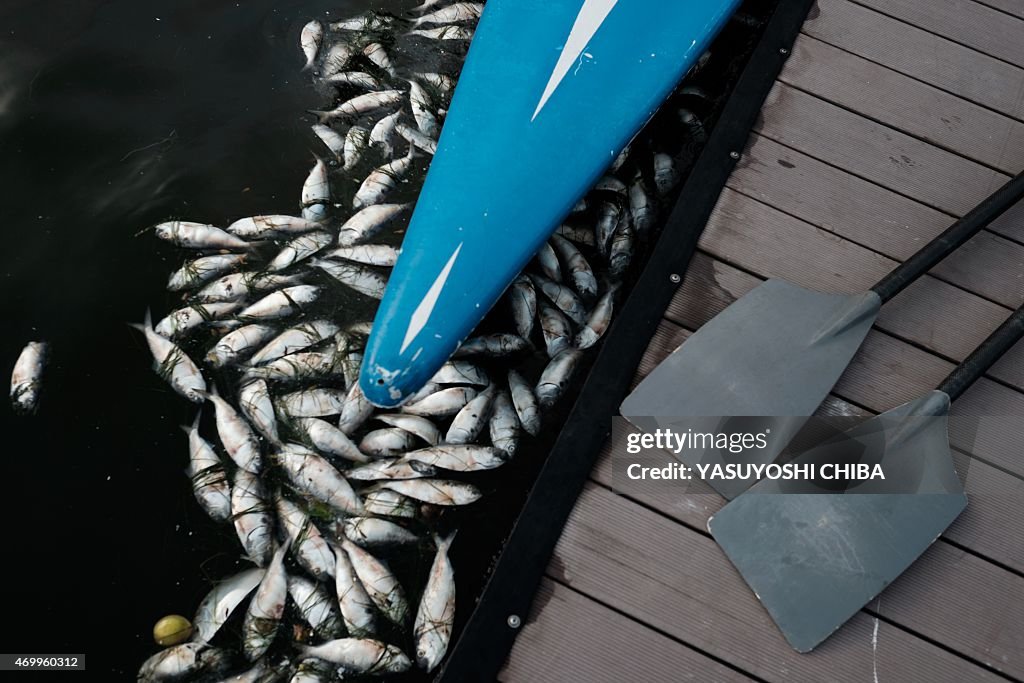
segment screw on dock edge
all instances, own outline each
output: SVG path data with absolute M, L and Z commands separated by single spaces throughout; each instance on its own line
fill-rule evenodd
M 508 616 L 507 621 L 508 626 L 513 629 L 518 629 L 521 625 L 521 619 L 517 614 L 513 614 Z
M 789 48 L 784 47 L 780 47 L 782 48 L 779 48 L 779 53 L 784 56 L 788 55 L 790 51 Z
M 672 273 L 669 277 L 670 281 L 675 284 L 677 284 L 681 282 L 681 276 L 675 273 Z
M 738 160 L 741 156 L 739 152 L 737 151 L 731 151 L 729 154 L 730 158 L 734 160 Z

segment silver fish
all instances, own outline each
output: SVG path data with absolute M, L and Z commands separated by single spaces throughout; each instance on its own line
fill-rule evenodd
M 454 417 L 445 437 L 445 443 L 450 444 L 468 444 L 476 441 L 488 424 L 492 403 L 495 393 L 493 384 L 467 403 Z
M 287 683 L 328 683 L 335 679 L 335 671 L 336 667 L 328 662 L 318 659 L 307 659 L 299 663 L 294 673 Z
M 291 316 L 303 312 L 303 306 L 312 303 L 319 297 L 320 287 L 309 285 L 298 285 L 276 291 L 255 302 L 240 312 L 238 317 L 243 320 L 272 320 Z
M 268 265 L 267 269 L 274 272 L 283 270 L 315 254 L 334 243 L 335 237 L 333 233 L 328 231 L 314 231 L 294 238 L 287 243 Z
M 376 272 L 352 263 L 339 263 L 320 259 L 316 259 L 310 262 L 312 266 L 322 270 L 339 282 L 364 295 L 380 300 L 383 296 L 387 282 L 385 278 Z
M 560 265 L 557 256 L 550 244 L 544 243 L 536 253 L 535 258 L 539 267 L 546 277 L 555 282 L 562 282 L 562 275 Z
M 198 426 L 201 413 L 199 413 L 191 426 L 182 426 L 182 430 L 187 434 L 189 446 L 189 466 L 186 471 L 191 480 L 194 494 L 199 504 L 213 520 L 221 522 L 226 521 L 231 517 L 230 487 L 224 467 L 212 447 L 198 432 Z
M 345 473 L 348 478 L 355 481 L 372 481 L 406 479 L 414 479 L 434 476 L 437 474 L 436 469 L 428 465 L 403 458 L 385 458 L 352 468 Z
M 396 492 L 385 489 L 368 491 L 364 498 L 364 506 L 366 513 L 379 516 L 388 516 L 406 518 L 415 518 L 418 514 L 418 507 L 413 500 Z
M 455 80 L 451 75 L 434 72 L 417 72 L 413 74 L 415 78 L 433 88 L 443 95 L 448 95 L 454 90 L 455 84 Z
M 608 262 L 608 273 L 613 278 L 621 278 L 627 270 L 632 259 L 634 239 L 634 232 L 632 227 L 627 221 L 619 226 L 612 240 L 609 252 Z
M 529 341 L 518 335 L 506 333 L 496 333 L 466 339 L 452 356 L 456 358 L 477 355 L 493 356 L 497 357 L 511 355 L 525 351 L 531 348 Z
M 147 309 L 144 324 L 131 324 L 134 328 L 142 331 L 154 360 L 154 369 L 159 376 L 170 384 L 176 393 L 193 402 L 201 403 L 206 389 L 206 383 L 197 365 L 185 353 L 182 349 L 173 342 L 157 334 L 153 328 L 150 313 Z M 20 395 L 33 395 L 29 389 L 22 390 Z M 28 360 L 32 361 L 37 351 L 30 351 Z M 34 363 L 24 366 L 28 369 L 34 368 Z M 13 381 L 16 377 L 12 377 L 12 398 L 14 393 Z M 31 387 L 31 384 L 20 383 L 21 386 Z M 30 380 L 33 375 L 26 375 Z
M 258 215 L 239 219 L 230 224 L 226 229 L 231 234 L 249 239 L 262 239 L 291 236 L 318 229 L 321 224 L 299 217 L 284 215 Z
M 334 554 L 319 530 L 312 522 L 308 514 L 301 507 L 278 494 L 275 499 L 276 509 L 281 526 L 290 545 L 290 549 L 296 560 L 302 567 L 318 580 L 324 580 L 334 575 L 335 569 Z
M 586 324 L 575 337 L 575 346 L 580 349 L 587 349 L 594 345 L 603 335 L 610 323 L 614 305 L 615 288 L 610 288 L 598 301 L 588 317 Z
M 439 127 L 436 117 L 433 112 L 434 106 L 425 90 L 417 81 L 413 80 L 410 83 L 410 106 L 419 131 L 430 138 L 437 138 Z
M 283 275 L 254 272 L 243 272 L 225 275 L 211 282 L 198 291 L 193 298 L 194 302 L 203 304 L 236 301 L 243 299 L 252 294 L 297 284 L 301 281 L 294 275 Z
M 437 142 L 435 138 L 428 135 L 419 128 L 414 128 L 402 122 L 398 122 L 395 127 L 395 131 L 405 139 L 410 144 L 427 153 L 432 155 L 436 153 L 437 146 Z M 437 127 L 436 120 L 434 120 L 434 130 Z
M 353 125 L 348 131 L 344 139 L 343 157 L 344 161 L 343 170 L 347 171 L 353 169 L 362 159 L 369 142 L 369 131 L 365 126 L 357 125 Z
M 528 339 L 532 332 L 537 312 L 537 299 L 535 290 L 531 281 L 525 275 L 520 275 L 513 282 L 508 291 L 508 297 L 517 332 L 523 339 Z
M 440 384 L 433 381 L 428 381 L 422 388 L 410 396 L 406 402 L 406 404 L 414 404 L 439 391 L 445 387 Z
M 351 61 L 355 54 L 354 48 L 346 42 L 339 42 L 334 44 L 329 48 L 324 56 L 321 67 L 321 77 L 327 79 L 338 73 L 344 71 Z
M 308 70 L 315 60 L 321 44 L 324 33 L 322 24 L 318 21 L 314 20 L 307 23 L 303 28 L 300 34 L 300 46 L 306 58 L 306 62 L 303 68 Z
M 357 384 L 363 358 L 363 354 L 357 351 L 351 351 L 340 361 L 341 370 L 344 376 L 346 389 L 350 389 Z
M 476 391 L 466 387 L 451 387 L 436 392 L 418 401 L 404 405 L 400 410 L 403 412 L 426 417 L 447 417 L 455 414 L 472 399 L 476 396 Z
M 481 3 L 457 2 L 428 14 L 421 16 L 414 21 L 414 25 L 418 26 L 424 24 L 447 24 L 478 21 L 485 6 Z
M 309 580 L 301 576 L 289 575 L 287 581 L 288 593 L 304 621 L 310 625 L 318 637 L 329 639 L 338 637 L 343 631 L 343 625 L 335 604 L 334 597 L 325 590 L 322 585 Z
M 438 40 L 472 40 L 474 30 L 456 25 L 449 25 L 426 29 L 418 29 L 409 31 L 407 35 L 413 35 Z
M 570 322 L 560 310 L 542 300 L 539 304 L 539 313 L 542 331 L 548 356 L 553 357 L 572 344 L 573 335 Z
M 238 469 L 234 474 L 232 485 L 231 500 L 232 517 L 237 535 L 248 557 L 258 566 L 265 567 L 270 561 L 273 550 L 274 540 L 273 523 L 263 486 L 258 476 L 243 469 Z
M 665 198 L 675 187 L 679 180 L 679 175 L 673 159 L 670 155 L 663 153 L 659 153 L 654 156 L 653 162 L 654 168 L 654 180 L 657 193 L 660 198 Z
M 320 417 L 340 414 L 345 404 L 345 393 L 341 390 L 323 387 L 312 387 L 285 394 L 277 398 L 277 407 L 291 418 Z
M 391 17 L 378 15 L 372 11 L 356 17 L 330 24 L 332 30 L 339 31 L 377 31 L 384 30 L 390 27 L 393 21 Z
M 212 639 L 238 606 L 256 587 L 262 580 L 266 570 L 256 568 L 251 568 L 242 571 L 217 584 L 202 600 L 193 619 L 194 634 L 193 641 L 203 646 Z
M 333 322 L 326 320 L 316 320 L 289 328 L 270 341 L 267 345 L 254 355 L 250 361 L 252 365 L 264 364 L 290 354 L 305 350 L 327 339 L 339 331 L 339 327 Z
M 367 44 L 363 49 L 363 54 L 374 64 L 392 76 L 395 76 L 395 71 L 388 54 L 384 47 L 377 42 Z
M 510 457 L 514 455 L 517 448 L 519 438 L 520 422 L 509 393 L 505 391 L 499 391 L 494 402 L 489 427 L 491 443 L 497 448 L 507 453 Z
M 391 621 L 400 625 L 405 623 L 409 615 L 409 607 L 403 589 L 394 575 L 386 565 L 364 549 L 344 537 L 341 541 L 341 546 L 351 561 L 356 574 L 370 598 L 380 611 Z
M 412 479 L 408 480 L 391 480 L 379 482 L 377 486 L 391 490 L 419 501 L 435 505 L 448 506 L 457 506 L 469 504 L 479 499 L 482 495 L 478 488 L 471 484 L 457 481 L 433 479 Z
M 599 251 L 603 255 L 607 255 L 609 244 L 621 220 L 621 211 L 618 204 L 606 201 L 599 204 L 599 215 L 598 222 L 595 228 L 595 235 L 596 245 Z
M 159 224 L 154 227 L 154 231 L 157 237 L 181 247 L 200 249 L 250 249 L 253 245 L 238 237 L 211 225 L 185 221 L 171 221 Z
M 616 157 L 609 168 L 609 173 L 615 173 L 621 169 L 625 162 L 629 157 L 631 153 L 631 145 L 626 145 Z
M 242 361 L 249 354 L 257 349 L 275 334 L 276 328 L 270 325 L 260 324 L 251 324 L 237 329 L 222 337 L 206 355 L 206 361 L 215 368 Z
M 391 521 L 370 517 L 351 517 L 344 520 L 343 525 L 343 533 L 352 542 L 364 547 L 398 544 L 413 544 L 418 542 L 418 537 L 407 529 Z
M 301 206 L 304 207 L 316 204 L 327 204 L 330 200 L 330 191 L 327 173 L 327 166 L 322 159 L 317 158 L 315 163 L 303 185 L 301 193 Z
M 374 204 L 361 209 L 344 223 L 339 230 L 338 239 L 339 247 L 353 246 L 370 239 L 378 233 L 391 222 L 409 209 L 410 204 Z
M 357 210 L 376 204 L 382 203 L 384 199 L 405 176 L 408 172 L 415 157 L 410 149 L 410 153 L 406 156 L 386 163 L 376 169 L 365 179 L 356 192 L 353 201 L 353 208 Z
M 427 672 L 431 672 L 440 662 L 447 650 L 451 638 L 455 614 L 455 591 L 454 570 L 447 554 L 455 536 L 454 532 L 445 539 L 436 538 L 436 553 L 417 612 L 414 623 L 413 635 L 416 646 L 416 663 Z
M 244 378 L 258 378 L 270 381 L 293 381 L 303 379 L 323 378 L 332 374 L 336 359 L 333 350 L 323 351 L 301 352 L 281 357 L 269 363 L 246 370 Z
M 586 317 L 586 310 L 580 299 L 570 288 L 546 279 L 536 275 L 531 275 L 535 285 L 539 288 L 541 292 L 576 324 L 580 325 L 584 324 Z
M 354 246 L 340 247 L 326 255 L 330 258 L 337 258 L 373 266 L 384 267 L 393 267 L 397 260 L 399 251 L 396 247 L 384 244 L 363 244 Z
M 157 323 L 154 329 L 157 334 L 170 339 L 178 338 L 205 324 L 221 319 L 240 309 L 242 304 L 238 302 L 216 302 L 207 304 L 195 304 L 173 311 Z
M 619 195 L 625 197 L 627 193 L 627 186 L 620 180 L 613 176 L 604 176 L 596 183 L 592 189 L 594 191 L 601 191 L 614 193 Z
M 505 464 L 510 456 L 501 449 L 494 447 L 472 444 L 444 444 L 409 452 L 403 457 L 402 461 L 415 462 L 451 471 L 464 472 L 469 472 L 493 469 Z
M 283 564 L 286 546 L 282 545 L 275 553 L 260 584 L 257 588 L 247 610 L 243 624 L 243 651 L 248 661 L 254 661 L 265 654 L 275 637 L 284 611 L 288 593 L 287 588 L 287 576 Z
M 343 154 L 345 146 L 345 138 L 337 132 L 328 126 L 319 123 L 313 125 L 312 129 L 314 133 L 325 145 L 336 159 L 340 159 Z
M 42 384 L 42 376 L 46 360 L 48 347 L 46 342 L 31 341 L 23 348 L 15 364 L 12 374 L 10 393 L 11 402 L 15 411 L 21 413 L 32 413 L 37 409 L 39 396 Z M 150 344 L 151 351 L 154 345 Z
M 313 111 L 320 119 L 321 123 L 337 118 L 348 118 L 353 119 L 366 114 L 395 106 L 402 102 L 404 98 L 404 92 L 397 90 L 386 90 L 366 93 L 356 96 L 344 102 L 334 109 L 329 111 Z
M 485 371 L 480 367 L 469 361 L 463 360 L 449 360 L 435 374 L 429 382 L 439 384 L 466 384 L 484 386 L 490 384 L 490 379 Z
M 326 660 L 352 674 L 399 673 L 406 671 L 411 667 L 411 661 L 399 648 L 374 640 L 367 639 L 341 638 L 315 646 L 304 646 L 300 648 L 303 656 Z
M 294 421 L 294 425 L 303 433 L 310 444 L 318 451 L 331 456 L 343 458 L 355 462 L 366 462 L 370 460 L 343 431 L 328 421 L 316 418 L 299 418 Z
M 239 468 L 255 474 L 259 473 L 261 468 L 260 449 L 259 442 L 247 423 L 235 410 L 232 406 L 214 391 L 210 393 L 204 391 L 201 396 L 214 404 L 215 409 L 217 430 L 222 444 L 229 455 Z
M 569 273 L 573 286 L 580 295 L 589 299 L 597 295 L 598 289 L 597 281 L 589 264 L 577 248 L 568 240 L 560 235 L 556 234 L 551 237 L 550 242 L 560 257 Z
M 629 188 L 629 204 L 632 221 L 638 234 L 642 236 L 650 232 L 651 227 L 656 219 L 657 213 L 657 207 L 648 192 L 642 176 L 638 173 Z
M 410 433 L 431 445 L 436 445 L 440 442 L 441 434 L 437 427 L 429 420 L 420 416 L 404 414 L 375 414 L 374 419 Z
M 415 444 L 415 436 L 408 431 L 395 427 L 389 427 L 368 432 L 362 439 L 359 445 L 360 450 L 371 455 L 379 457 L 389 457 L 399 455 L 411 449 Z
M 596 245 L 595 235 L 593 230 L 584 228 L 575 227 L 563 224 L 556 230 L 555 234 L 559 235 L 577 244 L 581 244 L 592 247 Z
M 569 382 L 581 356 L 581 351 L 570 347 L 551 360 L 542 373 L 536 388 L 536 395 L 542 409 L 549 409 L 559 399 Z
M 373 404 L 368 401 L 359 386 L 357 381 L 349 390 L 339 417 L 338 426 L 344 433 L 351 435 L 371 416 L 374 410 Z
M 349 634 L 356 637 L 362 637 L 373 634 L 376 630 L 376 609 L 373 601 L 367 593 L 356 572 L 349 555 L 339 547 L 334 547 L 334 551 L 336 567 L 335 590 L 343 621 Z
M 188 642 L 162 650 L 146 660 L 140 668 L 137 678 L 138 683 L 155 683 L 164 681 L 179 680 L 207 672 L 222 672 L 229 663 L 228 654 L 220 649 L 207 647 L 204 643 Z
M 379 90 L 381 86 L 380 81 L 369 73 L 357 71 L 349 71 L 333 74 L 325 79 L 328 84 L 343 86 L 350 86 L 367 90 Z
M 541 417 L 537 399 L 532 388 L 521 374 L 515 370 L 509 370 L 508 379 L 512 401 L 522 427 L 530 434 L 535 436 L 539 433 L 541 426 Z
M 180 291 L 193 288 L 201 285 L 242 265 L 249 256 L 245 254 L 215 254 L 198 258 L 185 263 L 169 277 L 167 287 L 168 291 Z
M 273 444 L 280 444 L 276 417 L 268 386 L 264 379 L 251 379 L 244 382 L 239 389 L 238 403 L 243 414 L 256 429 Z
M 380 146 L 385 155 L 390 157 L 393 152 L 393 146 L 392 144 L 393 136 L 397 129 L 398 122 L 402 114 L 401 109 L 380 119 L 373 127 L 370 132 L 369 140 L 371 145 Z
M 363 512 L 362 503 L 344 476 L 331 466 L 329 462 L 311 450 L 297 444 L 286 444 L 275 453 L 275 459 L 282 468 L 289 481 L 301 492 L 345 514 L 357 515 Z

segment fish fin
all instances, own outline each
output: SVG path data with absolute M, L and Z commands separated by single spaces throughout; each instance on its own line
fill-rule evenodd
M 446 555 L 457 534 L 457 530 L 455 530 L 443 538 L 439 534 L 434 534 L 434 541 L 436 546 L 439 551 L 443 551 Z
M 320 110 L 307 110 L 307 113 L 314 115 L 318 118 L 318 123 L 322 124 L 326 124 L 330 120 L 331 116 L 331 112 Z

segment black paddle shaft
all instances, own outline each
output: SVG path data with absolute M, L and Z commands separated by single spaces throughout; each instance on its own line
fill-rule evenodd
M 931 269 L 1018 201 L 1024 194 L 1024 172 L 1012 179 L 952 225 L 940 235 L 890 273 L 871 289 L 880 297 L 883 303 L 890 300 L 916 279 Z
M 1006 352 L 1024 336 L 1024 305 L 1015 311 L 1012 315 L 958 366 L 950 374 L 941 384 L 938 389 L 950 396 L 950 400 L 956 400 L 974 382 L 978 379 Z

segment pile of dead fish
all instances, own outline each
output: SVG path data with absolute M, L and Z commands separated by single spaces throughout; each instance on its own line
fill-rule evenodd
M 155 360 L 156 371 L 182 396 L 201 407 L 212 403 L 216 436 L 200 434 L 200 419 L 186 428 L 192 485 L 200 505 L 215 521 L 234 525 L 243 556 L 256 565 L 222 582 L 204 599 L 193 622 L 175 616 L 158 642 L 169 646 L 146 661 L 138 676 L 143 681 L 223 676 L 228 669 L 248 668 L 230 681 L 319 681 L 437 667 L 449 646 L 455 613 L 455 583 L 448 552 L 457 523 L 450 510 L 481 499 L 475 473 L 500 467 L 514 456 L 522 433 L 538 435 L 548 409 L 562 398 L 583 355 L 609 327 L 617 292 L 639 242 L 652 227 L 659 201 L 678 181 L 671 155 L 651 154 L 642 170 L 626 151 L 513 284 L 479 336 L 468 339 L 425 388 L 397 411 L 379 412 L 362 396 L 357 379 L 375 302 L 380 298 L 442 123 L 463 53 L 483 5 L 460 2 L 443 6 L 434 0 L 408 19 L 371 13 L 326 26 L 315 20 L 304 27 L 300 41 L 317 86 L 332 88 L 337 104 L 319 113 L 311 132 L 325 145 L 302 188 L 296 214 L 243 217 L 224 227 L 175 219 L 155 227 L 157 237 L 197 253 L 169 277 L 168 290 L 181 293 L 184 304 L 155 323 L 139 324 Z M 218 631 L 244 603 L 240 646 L 212 644 Z M 392 568 L 411 559 L 414 576 L 404 582 Z M 434 57 L 448 68 L 422 69 Z

